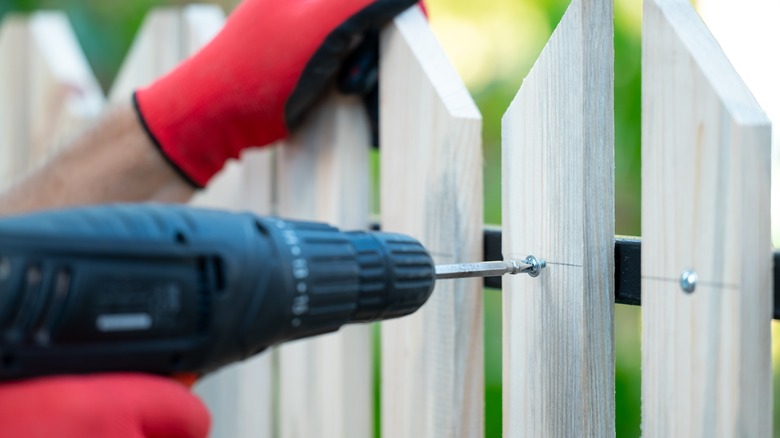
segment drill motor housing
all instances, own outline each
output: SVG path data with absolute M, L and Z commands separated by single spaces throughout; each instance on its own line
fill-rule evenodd
M 407 315 L 425 304 L 434 287 L 434 262 L 419 241 L 405 235 L 377 232 L 343 232 L 326 224 L 261 217 L 248 213 L 232 213 L 179 206 L 144 204 L 75 208 L 0 219 L 0 381 L 53 374 L 128 371 L 169 375 L 183 373 L 204 374 L 263 351 L 267 347 L 287 341 L 334 331 L 347 323 L 376 321 Z

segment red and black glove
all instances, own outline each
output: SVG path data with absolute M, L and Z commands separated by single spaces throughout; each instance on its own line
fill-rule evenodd
M 396 15 L 415 4 L 417 0 L 246 0 L 233 12 L 222 31 L 204 49 L 150 86 L 137 91 L 134 97 L 137 110 L 146 129 L 165 157 L 192 184 L 202 187 L 221 169 L 228 158 L 237 158 L 246 147 L 266 145 L 283 138 L 301 122 L 307 111 L 338 75 L 344 61 L 365 33 L 377 29 Z
M 209 415 L 205 407 L 185 386 L 170 379 L 138 374 L 106 374 L 104 375 L 49 377 L 2 384 L 0 388 L 0 436 L 20 438 L 207 438 L 210 423 Z

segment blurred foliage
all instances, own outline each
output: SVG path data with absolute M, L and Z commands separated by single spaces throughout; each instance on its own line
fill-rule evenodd
M 485 194 L 485 222 L 501 223 L 501 180 L 500 147 L 501 118 L 569 4 L 569 0 L 428 0 L 432 26 L 475 98 L 484 118 Z M 640 235 L 640 132 L 641 0 L 615 0 L 615 38 L 616 230 L 618 234 Z M 153 7 L 189 4 L 187 0 L 1 0 L 0 19 L 7 13 L 47 9 L 65 10 L 73 23 L 79 40 L 104 90 L 108 90 L 147 11 Z M 640 312 L 638 308 L 616 306 L 616 411 L 618 437 L 640 437 Z M 488 437 L 501 437 L 501 294 L 488 289 L 485 294 L 485 351 L 486 425 Z M 237 0 L 217 0 L 228 11 Z M 372 154 L 372 168 L 377 172 L 377 156 Z M 780 348 L 774 348 L 773 357 L 780 357 Z

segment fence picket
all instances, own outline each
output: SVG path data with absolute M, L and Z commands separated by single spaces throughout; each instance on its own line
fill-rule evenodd
M 771 298 L 770 182 L 771 142 L 770 123 L 690 4 L 682 0 L 652 0 L 644 2 L 643 89 L 642 323 L 642 395 L 643 435 L 649 437 L 688 436 L 736 436 L 769 437 L 772 432 L 772 399 L 770 342 Z M 686 294 L 681 273 L 691 268 L 698 276 L 695 290 Z
M 614 269 L 613 240 L 614 232 L 612 0 L 573 1 L 503 119 L 503 257 L 522 259 L 530 254 L 548 261 L 540 277 L 516 276 L 503 278 L 503 385 L 504 436 L 595 437 L 614 436 Z
M 10 15 L 0 24 L 0 157 L 0 185 L 4 186 L 41 163 L 52 152 L 81 132 L 102 111 L 104 100 L 103 95 L 65 14 L 60 12 L 38 12 L 28 16 Z
M 367 119 L 360 99 L 344 97 L 332 93 L 308 118 L 305 124 L 278 151 L 277 197 L 279 214 L 284 217 L 322 221 L 346 229 L 364 229 L 368 226 L 369 196 L 368 155 L 370 139 Z M 279 437 L 286 438 L 320 437 L 327 438 L 359 438 L 371 436 L 373 423 L 371 361 L 372 352 L 370 326 L 352 326 L 318 338 L 285 344 L 279 348 Z
M 153 10 L 148 14 L 118 75 L 110 94 L 112 102 L 128 101 L 134 89 L 148 84 L 170 70 L 205 44 L 219 31 L 225 19 L 223 11 L 214 5 L 192 5 L 182 8 L 162 8 Z M 240 364 L 233 365 L 205 378 L 197 384 L 195 389 L 212 411 L 212 437 L 272 437 L 273 418 L 272 401 L 271 359 L 266 353 Z M 191 203 L 196 206 L 237 210 L 249 209 L 262 214 L 270 213 L 270 184 L 262 179 L 264 175 L 270 175 L 270 159 L 262 157 L 269 152 L 253 152 L 252 164 L 242 165 L 231 162 L 209 185 L 207 189 L 197 194 Z
M 381 221 L 383 229 L 415 236 L 430 250 L 437 263 L 454 263 L 480 259 L 482 251 L 482 183 L 481 116 L 467 90 L 436 40 L 419 8 L 415 7 L 398 16 L 382 35 L 380 76 L 381 128 Z M 482 281 L 475 279 L 440 281 L 427 304 L 415 314 L 382 324 L 382 435 L 386 437 L 479 437 L 484 435 L 483 321 Z

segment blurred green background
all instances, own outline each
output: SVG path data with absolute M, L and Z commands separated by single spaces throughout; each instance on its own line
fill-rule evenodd
M 569 0 L 428 0 L 431 23 L 442 44 L 473 94 L 484 118 L 485 194 L 485 222 L 497 224 L 501 222 L 500 122 L 503 114 L 569 4 Z M 615 0 L 615 35 L 616 233 L 628 235 L 640 235 L 640 62 L 641 0 Z M 7 12 L 58 9 L 67 11 L 82 46 L 104 90 L 108 89 L 147 11 L 154 6 L 187 4 L 192 2 L 180 0 L 1 0 L 0 18 Z M 616 309 L 616 412 L 618 437 L 640 437 L 640 309 L 618 305 Z M 484 294 L 487 313 L 485 331 L 486 437 L 501 437 L 501 292 L 489 290 Z M 218 0 L 210 3 L 220 4 L 228 11 L 236 4 L 235 0 Z M 776 363 L 779 351 L 775 345 L 772 352 Z

